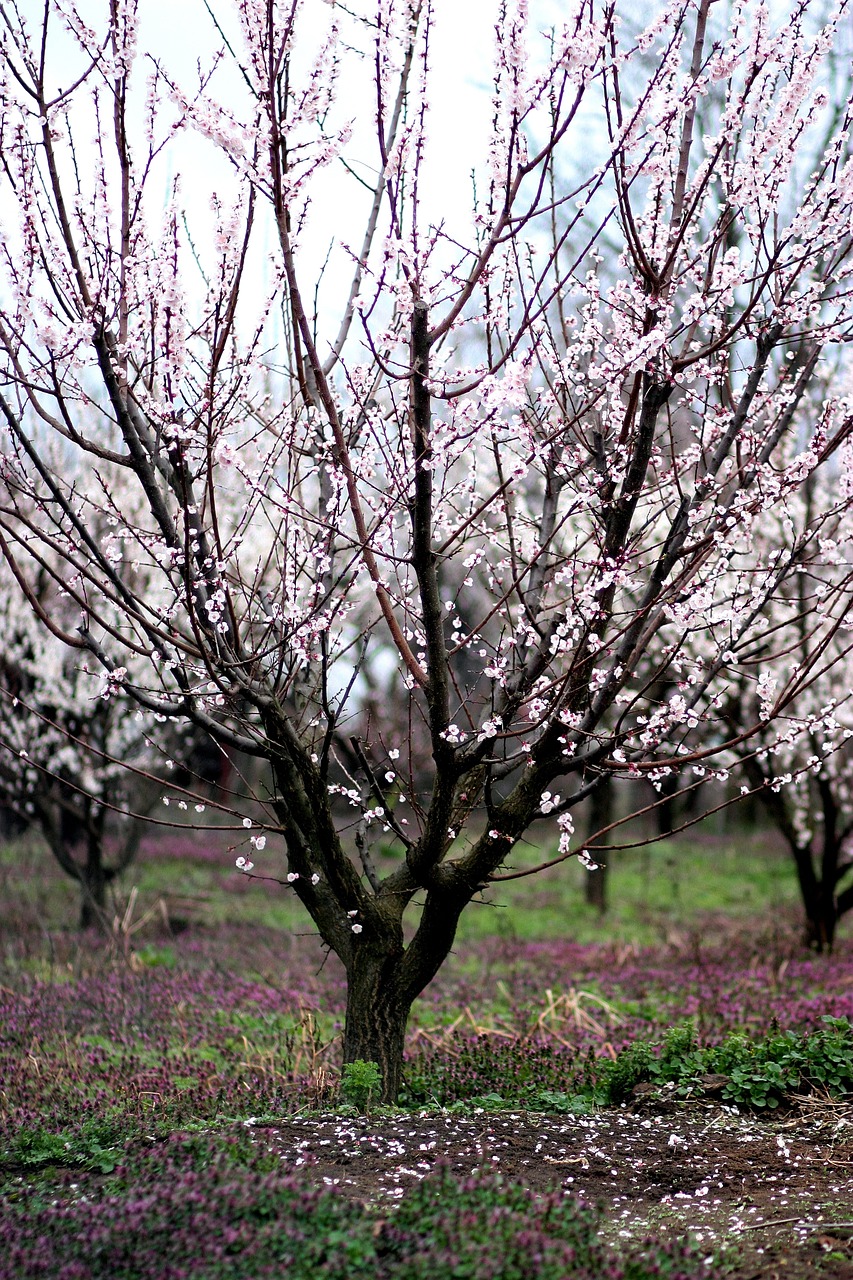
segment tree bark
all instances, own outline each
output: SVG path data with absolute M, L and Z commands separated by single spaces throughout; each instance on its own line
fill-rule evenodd
M 835 898 L 835 878 L 819 878 L 816 873 L 811 848 L 798 846 L 792 849 L 797 870 L 798 881 L 805 914 L 805 924 L 803 938 L 806 945 L 819 953 L 832 950 L 838 915 Z
M 833 895 L 822 892 L 818 901 L 807 908 L 804 941 L 809 948 L 819 953 L 832 952 L 837 921 L 837 913 Z
M 79 926 L 82 931 L 92 927 L 104 930 L 106 917 L 106 889 L 110 876 L 100 862 L 94 864 L 90 861 L 79 869 L 79 880 L 81 895 Z
M 343 1058 L 345 1064 L 360 1060 L 378 1064 L 382 1078 L 381 1103 L 396 1104 L 403 1081 L 403 1056 L 406 1027 L 412 1002 L 402 994 L 396 975 L 399 969 L 399 958 L 373 944 L 356 945 L 352 962 L 348 970 L 347 998 Z
M 610 841 L 609 832 L 600 837 L 591 853 L 597 868 L 586 873 L 585 894 L 586 902 L 597 909 L 601 915 L 605 915 L 607 908 L 608 864 L 608 851 L 604 846 Z M 592 794 L 590 803 L 589 830 L 590 837 L 609 826 L 612 821 L 613 807 L 613 791 L 612 778 L 607 776 Z

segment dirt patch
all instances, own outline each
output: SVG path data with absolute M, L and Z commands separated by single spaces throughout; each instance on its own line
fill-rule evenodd
M 695 1104 L 645 1114 L 624 1106 L 585 1117 L 472 1110 L 469 1114 L 427 1113 L 346 1118 L 308 1116 L 273 1125 L 247 1122 L 260 1146 L 279 1153 L 291 1168 L 310 1167 L 314 1177 L 376 1207 L 389 1206 L 441 1161 L 462 1175 L 487 1165 L 539 1192 L 559 1187 L 605 1206 L 608 1232 L 614 1241 L 643 1238 L 649 1231 L 678 1238 L 688 1235 L 711 1251 L 729 1249 L 733 1276 L 741 1280 L 850 1280 L 853 1276 L 853 1107 L 815 1106 L 773 1121 L 759 1120 L 725 1107 Z

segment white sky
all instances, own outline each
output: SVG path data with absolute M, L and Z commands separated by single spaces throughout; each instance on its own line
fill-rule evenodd
M 459 221 L 459 231 L 467 241 L 470 235 L 471 171 L 475 161 L 482 163 L 490 125 L 490 98 L 495 24 L 500 8 L 499 0 L 436 0 L 431 59 L 433 92 L 429 125 L 430 153 L 421 195 L 428 221 Z M 140 50 L 152 50 L 183 84 L 192 85 L 199 57 L 206 64 L 221 42 L 201 0 L 141 0 Z M 303 283 L 314 281 L 333 240 L 343 240 L 359 248 L 369 199 L 336 162 L 312 180 L 310 231 L 301 243 L 300 272 Z M 186 133 L 175 146 L 171 163 L 159 170 L 165 196 L 175 167 L 183 172 L 182 197 L 191 221 L 206 222 L 210 165 L 220 166 L 224 185 L 231 179 L 226 163 L 213 155 L 211 146 Z M 348 158 L 362 162 L 364 177 L 371 182 L 378 168 L 371 69 L 365 67 L 366 76 L 353 83 L 352 99 L 347 98 L 346 77 L 342 81 L 338 119 L 350 116 L 355 120 L 355 136 L 347 151 Z M 321 0 L 307 0 L 299 30 L 304 34 L 306 57 L 318 46 L 335 10 Z M 342 255 L 330 261 L 326 277 L 325 301 L 331 303 L 331 279 L 349 282 L 352 266 Z M 227 31 L 235 27 L 231 0 L 211 0 L 211 6 Z M 533 0 L 532 11 L 553 14 L 555 0 Z M 353 0 L 352 8 L 370 13 L 374 5 L 367 0 Z M 106 0 L 87 0 L 87 6 L 102 13 Z M 265 247 L 273 253 L 272 232 L 268 227 Z M 199 173 L 199 189 L 193 191 L 192 172 Z M 141 82 L 147 73 L 141 64 L 136 74 Z
M 500 0 L 433 0 L 435 24 L 431 39 L 432 94 L 428 130 L 430 145 L 420 194 L 425 222 L 443 222 L 467 244 L 471 238 L 472 168 L 483 166 L 490 129 L 492 66 Z M 195 84 L 197 62 L 207 67 L 222 43 L 202 0 L 139 0 L 140 40 L 134 83 L 140 102 L 148 72 L 145 55 L 150 53 L 188 90 Z M 181 200 L 199 243 L 204 245 L 212 185 L 228 200 L 234 186 L 228 162 L 208 143 L 189 131 L 174 140 L 152 176 L 147 204 L 148 216 L 155 225 L 177 171 L 182 175 Z M 359 249 L 369 200 L 337 162 L 312 182 L 310 233 L 301 244 L 302 280 L 313 281 L 333 239 L 342 240 Z M 368 181 L 373 179 L 379 164 L 374 125 L 375 99 L 369 65 L 352 74 L 351 93 L 346 75 L 342 78 L 337 124 L 350 116 L 355 122 L 355 132 L 346 157 L 360 165 Z M 54 85 L 67 87 L 83 65 L 58 21 L 54 20 L 49 55 Z M 305 0 L 300 26 L 307 58 L 316 49 L 336 10 L 323 0 Z M 565 22 L 576 5 L 560 0 L 530 0 L 531 34 Z M 109 0 L 62 0 L 98 32 L 104 32 Z M 234 0 L 208 0 L 225 30 L 238 35 Z M 220 97 L 227 100 L 236 72 L 222 65 L 214 82 Z M 635 21 L 660 0 L 623 0 L 626 15 Z M 43 0 L 19 0 L 34 30 L 40 28 Z M 343 258 L 330 264 L 328 278 L 350 278 L 351 263 Z M 375 0 L 348 0 L 351 8 L 370 15 Z M 86 152 L 79 127 L 72 124 L 81 156 Z M 271 232 L 266 232 L 267 247 L 272 253 Z M 344 16 L 341 27 L 345 33 L 351 24 Z

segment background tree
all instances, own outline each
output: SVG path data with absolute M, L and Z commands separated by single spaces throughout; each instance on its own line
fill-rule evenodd
M 191 740 L 186 726 L 157 726 L 119 687 L 107 693 L 101 668 L 52 634 L 23 600 L 20 588 L 4 560 L 0 566 L 0 627 L 3 637 L 0 671 L 0 801 L 18 833 L 32 826 L 40 831 L 62 870 L 76 881 L 80 890 L 80 928 L 105 928 L 108 921 L 108 888 L 137 855 L 147 813 L 160 799 L 172 756 L 181 761 Z M 32 572 L 32 584 L 39 609 L 54 622 L 72 628 L 78 611 L 58 592 L 54 575 Z
M 842 518 L 835 509 L 835 494 L 850 491 L 850 445 L 843 448 L 837 470 L 814 480 L 784 514 L 788 527 L 781 531 L 771 513 L 762 534 L 772 544 L 801 536 L 805 525 L 821 526 L 821 557 L 789 580 L 788 591 L 797 613 L 795 635 L 783 655 L 758 636 L 753 652 L 745 658 L 740 680 L 729 682 L 726 710 L 733 729 L 757 720 L 763 725 L 753 741 L 741 744 L 736 754 L 745 783 L 741 791 L 750 791 L 784 839 L 793 858 L 805 916 L 805 941 L 817 950 L 831 949 L 839 920 L 853 908 L 853 761 L 850 742 L 853 737 L 853 646 L 850 617 L 825 646 L 820 625 L 833 598 L 847 581 L 852 531 L 848 512 Z M 766 630 L 771 633 L 776 613 L 767 615 Z M 810 672 L 806 680 L 800 681 L 801 670 Z
M 818 553 L 819 524 L 770 549 L 752 537 L 760 513 L 784 509 L 848 439 L 849 405 L 828 394 L 815 411 L 805 394 L 848 335 L 852 169 L 846 153 L 850 103 L 838 93 L 831 55 L 846 4 L 826 23 L 804 2 L 771 28 L 763 5 L 668 4 L 623 48 L 613 9 L 579 2 L 541 39 L 522 0 L 497 6 L 491 126 L 472 140 L 477 196 L 469 218 L 431 196 L 452 157 L 431 152 L 428 131 L 433 15 L 427 0 L 383 0 L 363 16 L 329 5 L 320 38 L 307 6 L 264 0 L 212 5 L 219 48 L 190 88 L 154 49 L 136 76 L 137 5 L 113 0 L 103 8 L 48 1 L 38 30 L 7 5 L 2 135 L 7 256 L 2 317 L 3 549 L 25 583 L 20 553 L 48 547 L 64 561 L 63 586 L 86 617 L 82 631 L 54 630 L 105 669 L 105 690 L 121 689 L 154 716 L 190 720 L 223 745 L 265 760 L 271 784 L 244 816 L 255 850 L 281 836 L 291 885 L 348 974 L 344 1058 L 378 1061 L 386 1100 L 397 1096 L 408 1010 L 450 952 L 461 911 L 489 883 L 532 870 L 512 867 L 516 843 L 543 818 L 560 823 L 559 861 L 574 856 L 572 810 L 613 776 L 664 778 L 677 766 L 706 770 L 734 746 L 719 692 L 761 633 L 769 655 L 786 653 L 798 611 L 787 585 Z M 816 622 L 814 654 L 828 646 L 849 606 L 848 574 Z M 363 700 L 379 668 L 397 710 L 396 729 L 378 728 Z M 195 131 L 191 181 L 159 200 L 163 171 L 181 169 L 180 131 Z M 559 189 L 560 154 L 582 148 L 589 166 L 576 189 Z M 91 479 L 84 491 L 56 461 L 64 454 L 85 458 Z M 395 843 L 400 859 L 384 874 L 371 855 L 375 837 Z M 808 330 L 809 356 L 789 377 L 788 349 Z M 604 273 L 597 244 L 605 229 L 620 242 Z M 109 547 L 92 534 L 106 516 L 119 522 Z M 316 239 L 336 235 L 326 273 Z M 148 660 L 146 677 L 130 676 L 129 653 Z M 763 719 L 738 727 L 736 740 L 756 734 Z M 830 132 L 816 167 L 812 142 Z M 326 175 L 333 161 L 350 197 Z

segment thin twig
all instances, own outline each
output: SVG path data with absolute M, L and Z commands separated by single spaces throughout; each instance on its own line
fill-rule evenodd
M 828 1223 L 794 1216 L 781 1219 L 763 1221 L 744 1225 L 741 1230 L 751 1230 L 798 1223 L 804 1227 L 814 1230 L 824 1231 L 829 1230 L 853 1229 L 853 1222 L 844 1222 Z

